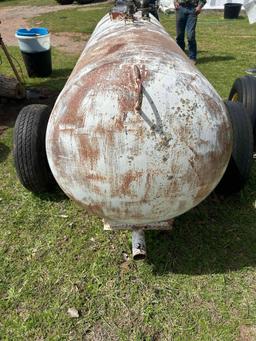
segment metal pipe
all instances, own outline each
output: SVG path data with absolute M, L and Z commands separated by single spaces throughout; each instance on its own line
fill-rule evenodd
M 20 77 L 18 72 L 16 68 L 8 51 L 5 45 L 1 36 L 1 33 L 0 35 L 0 45 L 2 48 L 9 63 L 12 68 L 13 71 L 15 75 L 17 80 L 20 84 L 22 87 L 23 85 L 23 83 L 21 77 Z
M 133 259 L 136 260 L 141 260 L 146 258 L 146 249 L 145 234 L 143 229 L 133 229 L 132 234 L 132 251 Z

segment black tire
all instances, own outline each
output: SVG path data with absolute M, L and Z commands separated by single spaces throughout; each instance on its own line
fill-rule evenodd
M 77 3 L 80 4 L 88 4 L 93 2 L 95 0 L 77 0 Z
M 14 145 L 13 152 L 15 168 L 19 179 L 23 186 L 32 192 L 37 193 L 50 192 L 54 190 L 56 186 L 56 182 L 51 172 L 47 159 L 45 143 L 45 138 L 47 125 L 51 110 L 47 105 L 33 104 L 23 108 L 19 114 L 15 124 L 14 135 Z
M 243 77 L 239 78 L 236 79 L 231 89 L 229 96 L 229 100 L 236 102 L 241 102 L 249 113 L 251 120 L 253 129 L 254 143 L 254 149 L 256 152 L 256 77 L 247 75 Z
M 247 182 L 251 171 L 253 160 L 253 135 L 251 121 L 249 115 L 244 107 L 241 103 L 237 103 L 230 101 L 226 101 L 225 104 L 227 108 L 232 125 L 233 131 L 233 146 L 231 158 L 225 173 L 223 177 L 218 185 L 215 190 L 217 194 L 226 195 L 230 195 L 238 192 L 243 189 Z
M 73 3 L 75 1 L 73 0 L 56 0 L 59 4 L 64 5 L 68 5 Z

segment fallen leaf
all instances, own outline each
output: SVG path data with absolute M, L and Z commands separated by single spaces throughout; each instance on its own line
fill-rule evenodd
M 69 308 L 68 310 L 68 314 L 70 315 L 70 317 L 74 318 L 78 318 L 80 315 L 78 310 L 72 307 L 73 308 Z
M 129 261 L 130 259 L 127 253 L 123 251 L 122 253 L 123 259 L 125 262 Z

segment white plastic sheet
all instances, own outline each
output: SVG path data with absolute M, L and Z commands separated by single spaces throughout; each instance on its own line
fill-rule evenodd
M 203 9 L 205 9 L 209 10 L 210 9 L 220 9 L 224 10 L 224 7 L 225 3 L 241 3 L 245 8 L 246 4 L 252 3 L 253 1 L 254 5 L 256 0 L 207 0 L 207 2 Z M 166 12 L 174 10 L 174 4 L 173 0 L 160 0 L 160 9 L 164 12 Z
M 256 0 L 252 0 L 248 2 L 249 3 L 244 4 L 244 7 L 248 17 L 250 24 L 256 23 Z

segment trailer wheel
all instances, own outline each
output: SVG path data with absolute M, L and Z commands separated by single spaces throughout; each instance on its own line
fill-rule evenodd
M 64 5 L 68 5 L 73 3 L 75 1 L 73 0 L 56 0 L 59 4 Z
M 253 134 L 251 121 L 249 115 L 244 107 L 241 103 L 237 103 L 230 101 L 226 101 L 225 104 L 227 108 L 230 119 L 232 124 L 233 132 L 233 145 L 232 154 L 228 166 L 224 175 L 217 187 L 215 188 L 216 193 L 223 195 L 230 195 L 238 192 L 242 190 L 249 178 L 252 166 L 253 158 Z
M 255 97 L 256 91 L 256 77 L 247 75 L 243 77 L 239 78 L 236 79 L 231 89 L 229 96 L 229 100 L 233 101 L 234 102 L 241 102 L 249 113 L 251 120 L 253 129 L 254 143 L 254 149 L 256 152 L 256 95 Z
M 15 123 L 14 136 L 14 145 L 13 152 L 15 168 L 19 179 L 23 186 L 32 192 L 36 193 L 40 193 L 53 191 L 56 185 L 56 182 L 51 172 L 47 159 L 45 143 L 45 138 L 47 125 L 51 110 L 47 105 L 33 104 L 25 107 L 21 110 Z

